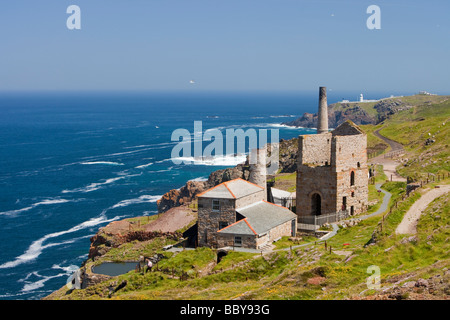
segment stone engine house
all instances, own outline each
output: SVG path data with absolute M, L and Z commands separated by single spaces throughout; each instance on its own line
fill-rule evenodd
M 267 201 L 266 162 L 266 148 L 252 150 L 252 156 L 259 160 L 251 166 L 249 182 L 240 178 L 222 183 L 198 195 L 198 208 L 197 237 L 198 245 L 217 248 L 231 246 L 261 249 L 284 236 L 295 236 L 298 224 L 302 217 L 311 217 L 345 211 L 351 216 L 366 211 L 368 202 L 367 135 L 351 121 L 346 121 L 330 132 L 328 126 L 326 88 L 320 86 L 318 126 L 316 135 L 299 135 L 299 141 L 295 200 L 296 204 L 296 214 L 284 207 Z
M 368 201 L 368 177 L 367 154 L 367 136 L 360 128 L 351 121 L 347 121 L 338 126 L 335 130 L 329 132 L 327 118 L 326 88 L 320 87 L 318 134 L 312 135 L 299 135 L 299 151 L 297 169 L 296 210 L 298 217 L 330 214 L 346 209 L 350 215 L 359 214 L 367 209 Z

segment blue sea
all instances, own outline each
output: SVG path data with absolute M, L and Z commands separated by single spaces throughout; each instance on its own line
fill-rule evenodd
M 0 299 L 39 299 L 64 286 L 68 278 L 87 257 L 91 238 L 102 227 L 113 221 L 130 217 L 157 214 L 156 202 L 165 192 L 182 187 L 189 180 L 206 180 L 211 172 L 238 164 L 242 159 L 230 155 L 225 162 L 200 162 L 176 165 L 171 159 L 172 148 L 179 142 L 171 140 L 172 131 L 181 128 L 194 132 L 194 121 L 202 121 L 203 129 L 217 128 L 225 134 L 226 129 L 279 129 L 279 137 L 285 139 L 308 133 L 315 133 L 315 129 L 290 128 L 279 124 L 294 119 L 305 112 L 316 112 L 318 101 L 318 93 L 208 93 L 176 92 L 142 93 L 4 93 L 0 95 Z

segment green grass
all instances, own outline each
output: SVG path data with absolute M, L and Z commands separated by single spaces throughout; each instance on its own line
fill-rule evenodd
M 418 106 L 408 110 L 399 113 L 393 116 L 385 122 L 384 126 L 380 133 L 385 136 L 402 144 L 407 152 L 404 164 L 398 168 L 398 172 L 403 176 L 408 176 L 415 179 L 419 179 L 428 173 L 439 174 L 445 173 L 450 171 L 450 163 L 448 160 L 450 156 L 450 100 L 436 104 Z M 427 138 L 435 139 L 434 143 L 426 145 Z
M 63 287 L 56 297 L 60 299 L 108 299 L 108 286 L 127 280 L 127 286 L 113 295 L 112 299 L 260 299 L 345 299 L 355 295 L 368 295 L 378 293 L 366 287 L 367 268 L 373 264 L 381 268 L 382 289 L 408 275 L 413 279 L 429 277 L 441 271 L 445 267 L 450 268 L 450 241 L 450 198 L 448 194 L 432 202 L 422 215 L 417 226 L 417 241 L 402 242 L 408 235 L 396 235 L 394 231 L 412 204 L 420 198 L 420 190 L 393 207 L 394 203 L 402 198 L 405 192 L 405 182 L 387 182 L 381 187 L 393 194 L 390 203 L 392 211 L 385 219 L 381 231 L 380 227 L 381 215 L 369 218 L 350 228 L 340 228 L 337 234 L 327 241 L 327 251 L 323 242 L 314 243 L 313 239 L 306 239 L 310 244 L 290 250 L 283 250 L 264 255 L 232 251 L 215 266 L 216 256 L 214 250 L 203 248 L 174 253 L 160 251 L 163 246 L 174 242 L 163 238 L 142 242 L 134 241 L 111 250 L 95 262 L 135 260 L 141 255 L 151 255 L 157 252 L 164 252 L 165 258 L 159 262 L 158 267 L 188 273 L 188 279 L 183 281 L 166 273 L 156 271 L 144 274 L 131 272 L 82 290 L 76 290 L 67 296 Z M 392 116 L 379 126 L 363 126 L 368 134 L 369 145 L 376 145 L 379 141 L 371 136 L 374 130 L 383 126 L 382 134 L 403 144 L 407 152 L 408 163 L 397 170 L 404 175 L 422 175 L 429 172 L 436 173 L 449 170 L 450 102 L 441 97 L 414 96 L 401 99 L 406 102 L 417 106 Z M 295 185 L 295 174 L 282 174 L 276 178 L 278 183 L 286 185 Z M 274 244 L 279 249 L 287 248 L 292 244 L 286 236 Z M 369 188 L 369 198 L 381 200 L 382 196 L 372 184 Z M 149 223 L 148 217 L 134 218 L 135 225 Z M 376 184 L 386 181 L 386 176 L 378 169 Z M 426 147 L 424 141 L 429 137 L 428 132 L 437 142 Z M 376 237 L 375 245 L 367 245 L 375 233 Z M 340 251 L 350 251 L 350 256 L 340 255 Z M 323 279 L 318 283 L 311 281 L 315 279 Z M 372 206 L 370 213 L 378 208 Z
M 275 177 L 274 176 L 275 185 L 274 183 L 274 188 L 276 188 L 290 192 L 294 192 L 296 189 L 296 172 L 292 173 L 286 174 L 280 174 Z

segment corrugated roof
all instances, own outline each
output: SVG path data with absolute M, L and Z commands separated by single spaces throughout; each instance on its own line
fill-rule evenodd
M 259 191 L 264 190 L 264 188 L 243 179 L 240 178 L 224 182 L 198 195 L 198 197 L 214 198 L 231 199 L 237 199 L 254 193 Z
M 236 210 L 246 218 L 241 220 L 240 220 L 235 223 L 224 228 L 218 231 L 224 234 L 238 234 L 249 235 L 262 234 L 277 226 L 286 222 L 297 218 L 297 216 L 287 208 L 265 201 L 260 201 L 248 206 Z

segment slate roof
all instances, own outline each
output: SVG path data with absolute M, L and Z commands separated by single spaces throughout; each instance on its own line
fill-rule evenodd
M 297 215 L 288 209 L 284 207 L 265 201 L 260 201 L 253 204 L 236 210 L 239 213 L 245 217 L 245 218 L 234 223 L 218 231 L 223 234 L 259 235 L 264 233 L 277 226 L 286 222 L 297 218 Z
M 232 199 L 236 199 L 264 190 L 264 188 L 243 179 L 240 178 L 224 182 L 198 195 L 198 197 L 211 198 Z
M 347 120 L 341 124 L 335 129 L 331 132 L 333 136 L 337 135 L 339 136 L 350 135 L 355 135 L 364 134 L 364 132 L 354 123 L 350 120 Z

